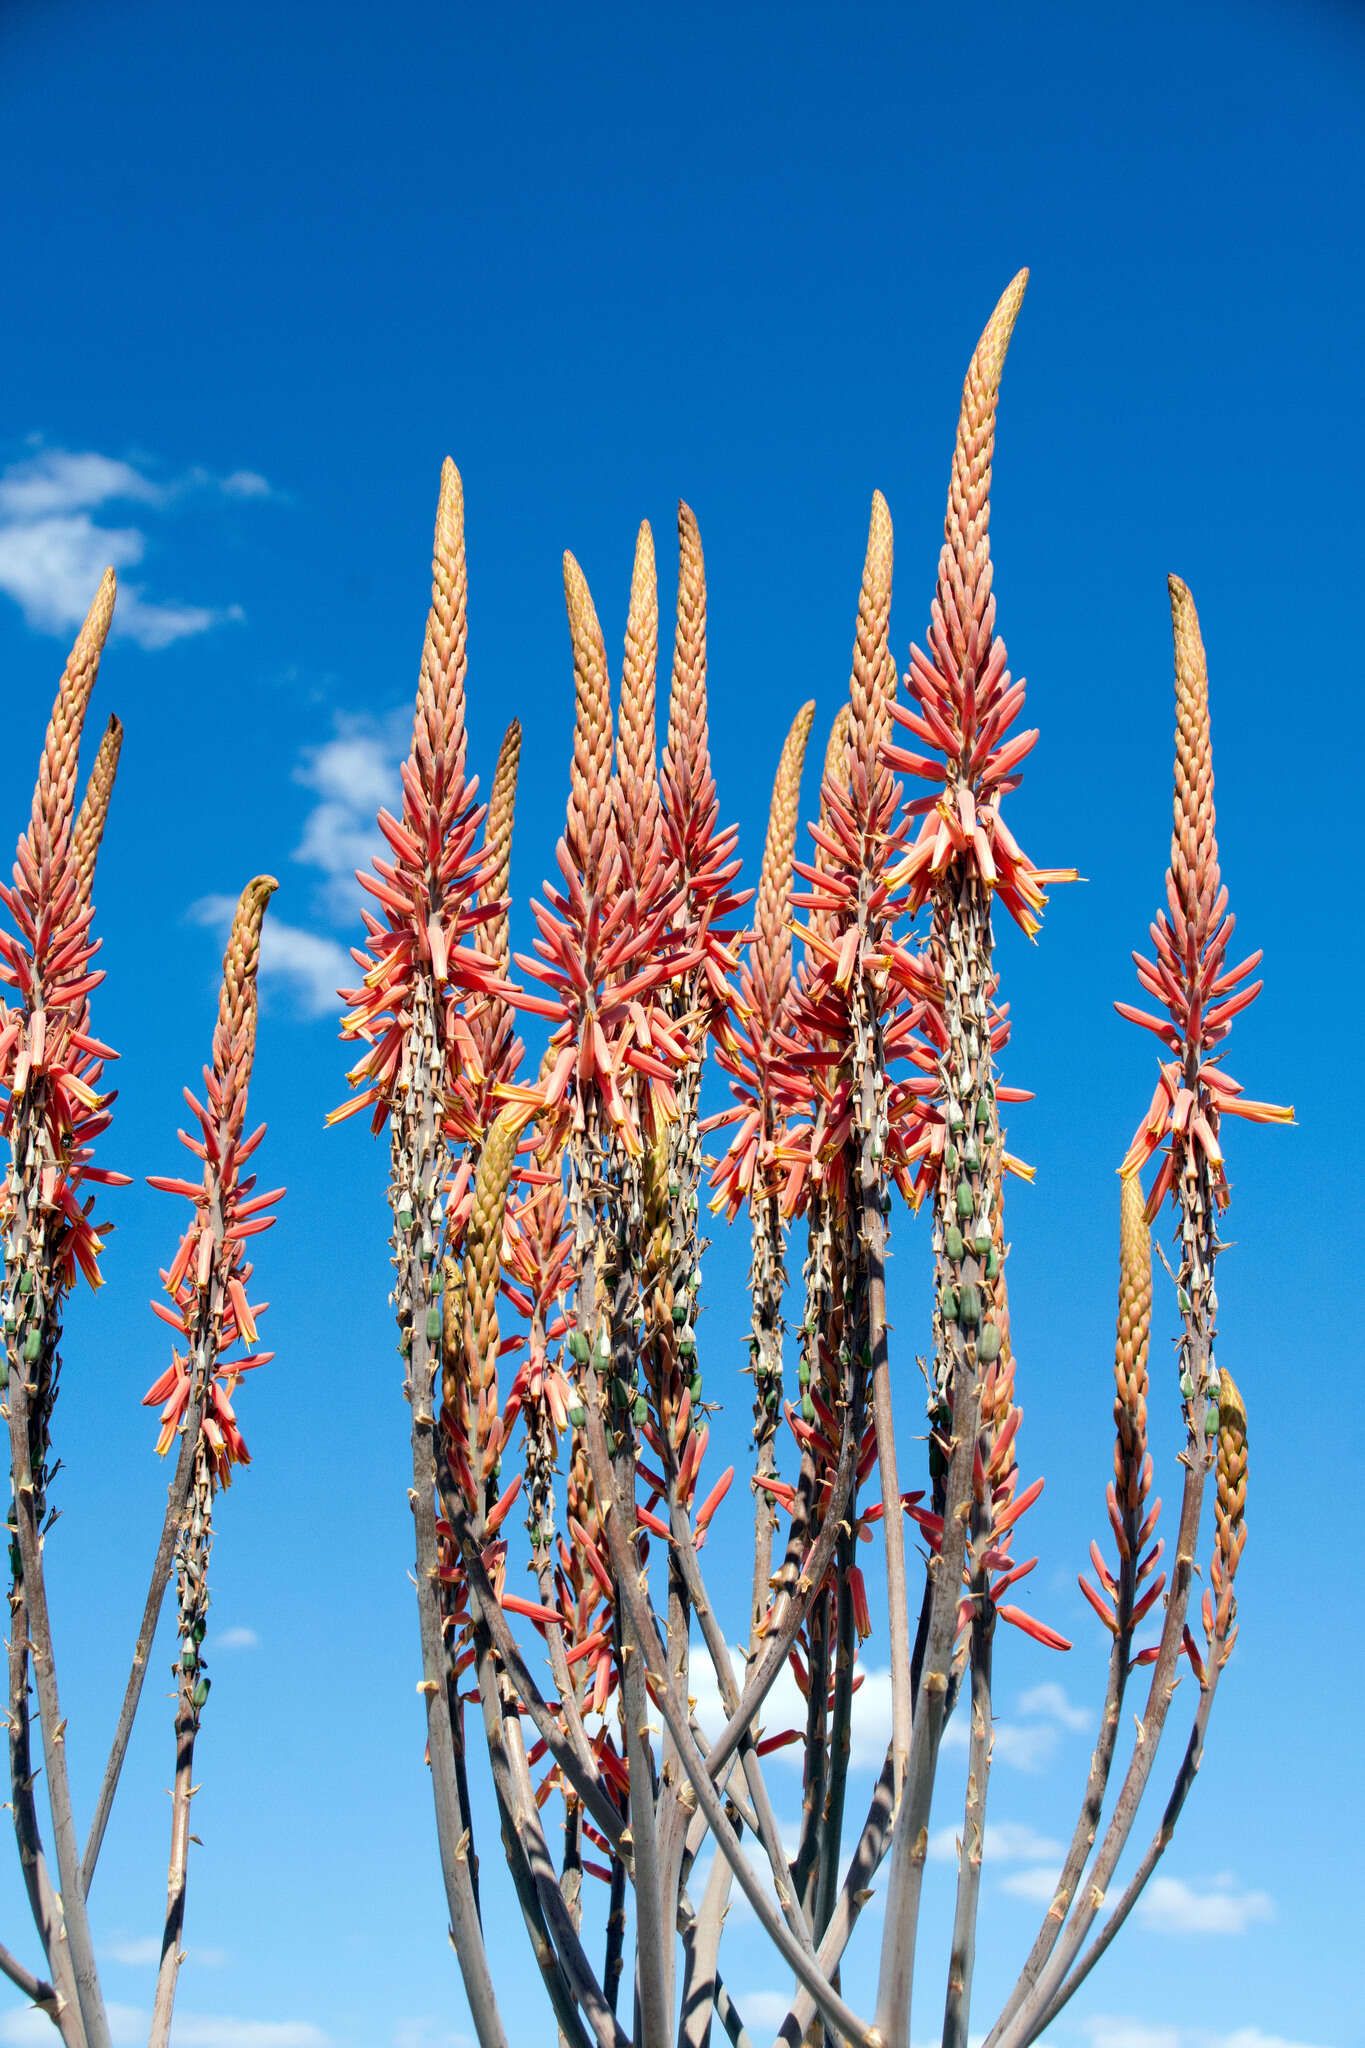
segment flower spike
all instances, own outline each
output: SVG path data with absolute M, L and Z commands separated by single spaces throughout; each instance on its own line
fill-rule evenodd
M 1179 1179 L 1182 1161 L 1192 1147 L 1208 1161 L 1215 1200 L 1225 1206 L 1227 1184 L 1219 1133 L 1221 1118 L 1227 1114 L 1255 1122 L 1293 1122 L 1293 1109 L 1247 1099 L 1221 1065 L 1221 1046 L 1237 1013 L 1255 999 L 1263 983 L 1246 981 L 1263 957 L 1258 950 L 1228 970 L 1226 953 L 1236 923 L 1221 876 L 1217 848 L 1207 664 L 1196 608 L 1187 586 L 1173 574 L 1168 580 L 1175 655 L 1176 730 L 1172 841 L 1166 885 L 1167 904 L 1150 928 L 1155 958 L 1133 954 L 1140 983 L 1166 1010 L 1163 1018 L 1123 1002 L 1114 1004 L 1121 1015 L 1153 1032 L 1171 1057 L 1162 1063 L 1153 1102 L 1119 1169 L 1125 1176 L 1140 1170 L 1165 1141 L 1166 1152 L 1146 1204 L 1151 1220 Z

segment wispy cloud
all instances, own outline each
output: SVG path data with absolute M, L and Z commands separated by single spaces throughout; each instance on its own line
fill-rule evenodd
M 1223 1874 L 1200 1888 L 1175 1877 L 1159 1876 L 1150 1881 L 1135 1911 L 1143 1925 L 1166 1934 L 1240 1934 L 1252 1925 L 1274 1918 L 1273 1900 L 1262 1890 L 1240 1890 L 1231 1876 Z
M 389 2048 L 476 2048 L 472 2037 L 467 2033 L 450 2030 L 429 2017 L 399 2019 L 394 2025 Z
M 177 2011 L 174 2024 L 175 2048 L 331 2048 L 331 2037 L 312 2022 L 294 2020 L 268 2021 Z M 35 2043 L 49 2044 L 55 2039 L 52 2024 L 45 2014 L 29 2006 L 12 2009 L 0 2016 L 0 2042 L 26 2048 Z M 113 2048 L 140 2048 L 147 2035 L 151 2014 L 135 2006 L 110 2001 L 106 2006 Z
M 140 583 L 122 581 L 123 574 L 144 561 L 148 536 L 141 525 L 106 522 L 91 515 L 106 507 L 133 505 L 157 513 L 185 489 L 208 488 L 236 498 L 271 496 L 267 480 L 247 470 L 220 479 L 203 470 L 161 483 L 129 462 L 92 451 L 43 448 L 0 472 L 0 590 L 19 604 L 29 625 L 40 632 L 67 634 L 82 621 L 106 567 L 113 566 L 121 578 L 113 630 L 154 651 L 242 615 L 239 606 L 219 607 L 151 600 Z
M 262 932 L 259 973 L 263 983 L 283 983 L 300 1012 L 309 1018 L 322 1016 L 337 1010 L 337 989 L 355 981 L 355 968 L 345 947 L 334 939 L 268 916 Z M 192 921 L 227 936 L 237 899 L 226 895 L 210 895 L 192 904 L 188 913 Z
M 214 1634 L 214 1646 L 219 1652 L 252 1650 L 259 1647 L 259 1635 L 249 1627 L 239 1625 L 230 1627 Z
M 1057 1858 L 1031 1868 L 1011 1872 L 1000 1880 L 1000 1889 L 1008 1894 L 1036 1904 L 1049 1904 L 1055 1894 L 1064 1856 L 1060 1853 Z
M 137 1937 L 116 1936 L 99 1947 L 100 1958 L 125 1967 L 143 1967 L 158 1964 L 163 1944 L 160 1937 L 150 1935 Z M 224 1967 L 229 1959 L 225 1949 L 196 1944 L 184 1949 L 188 1960 L 203 1967 Z
M 1251 2026 L 1222 2031 L 1183 2026 L 1145 2023 L 1122 2016 L 1092 2015 L 1078 2022 L 1091 2048 L 1314 2048 L 1314 2044 L 1291 2039 Z
M 365 870 L 384 844 L 374 821 L 379 807 L 397 808 L 400 788 L 398 766 L 403 751 L 407 712 L 395 712 L 385 721 L 340 718 L 332 739 L 306 750 L 294 772 L 294 779 L 318 798 L 308 814 L 294 859 L 318 870 L 323 878 L 323 908 L 335 922 L 357 922 L 356 869 Z
M 1061 1685 L 1055 1682 L 1044 1682 L 1029 1689 L 1019 1698 L 1017 1710 L 1020 1715 L 1052 1721 L 1069 1730 L 1080 1731 L 1090 1726 L 1094 1717 L 1089 1710 L 1072 1702 Z
M 1055 1859 L 1055 1868 L 1060 1869 L 1065 1852 L 1062 1844 L 1022 1823 L 987 1822 L 984 1850 L 985 1864 L 1012 1862 L 1041 1862 Z M 928 1853 L 931 1858 L 944 1861 L 956 1860 L 959 1830 L 951 1826 L 938 1830 L 930 1839 Z

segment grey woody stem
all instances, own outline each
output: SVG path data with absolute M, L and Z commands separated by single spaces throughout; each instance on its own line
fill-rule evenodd
M 12 1595 L 8 1657 L 9 1679 L 9 1750 L 12 1811 L 21 1870 L 35 1924 L 60 2001 L 57 2023 L 67 2048 L 85 2048 L 85 2039 L 59 1899 L 52 1886 L 43 1849 L 33 1791 L 35 1776 L 32 1766 L 28 1688 L 29 1684 L 27 1610 L 21 1582 Z
M 465 1821 L 455 1762 L 455 1741 L 446 1682 L 447 1660 L 438 1592 L 436 1417 L 433 1411 L 433 1387 L 440 1356 L 426 1330 L 435 1299 L 421 1254 L 424 1241 L 436 1242 L 440 1171 L 438 1007 L 428 973 L 421 972 L 415 986 L 407 1088 L 393 1120 L 393 1209 L 400 1337 L 407 1353 L 413 1483 L 410 1495 L 416 1542 L 416 1585 L 428 1746 L 440 1855 L 454 1943 L 480 2048 L 507 2048 L 507 2038 L 496 2002 L 470 1869 L 471 1840 Z
M 940 1060 L 940 1081 L 949 1136 L 939 1188 L 939 1213 L 960 1217 L 961 1254 L 948 1262 L 958 1309 L 970 1298 L 973 1314 L 957 1313 L 946 1327 L 951 1333 L 950 1400 L 953 1432 L 940 1549 L 930 1563 L 932 1588 L 923 1666 L 914 1712 L 907 1773 L 894 1829 L 879 1977 L 876 2024 L 888 2048 L 908 2048 L 916 1935 L 928 1838 L 928 1823 L 939 1748 L 949 1706 L 953 1649 L 958 1633 L 984 1375 L 977 1332 L 990 1326 L 991 1289 L 983 1256 L 976 1251 L 998 1201 L 998 1133 L 988 1009 L 992 943 L 989 910 L 983 891 L 974 878 L 950 870 L 934 909 L 934 934 L 943 966 L 943 1013 L 946 1041 Z
M 23 1364 L 16 1345 L 11 1350 L 8 1402 L 18 1546 L 21 1555 L 34 1678 L 39 1704 L 54 1846 L 61 1889 L 61 1912 L 87 2048 L 110 2048 L 109 2028 L 99 1984 L 85 1899 L 81 1889 L 79 1855 L 65 1754 L 65 1722 L 61 1714 L 41 1554 L 42 1538 L 36 1519 L 29 1449 L 28 1407 Z
M 60 2002 L 57 1992 L 51 1984 L 39 1978 L 18 1961 L 4 1945 L 0 1943 L 0 1972 L 34 2005 L 60 2027 Z
M 971 1681 L 971 1718 L 967 1787 L 942 2041 L 942 2048 L 967 2048 L 983 1853 L 987 1794 L 993 1737 L 991 1682 L 994 1616 L 988 1608 L 987 1574 L 981 1569 L 974 1575 L 973 1592 L 977 1605 L 970 1640 Z
M 711 1774 L 719 1769 L 713 1745 L 709 1758 L 703 1758 L 692 1736 L 686 1703 L 677 1699 L 668 1672 L 665 1650 L 652 1623 L 642 1573 L 632 1555 L 614 1503 L 604 1522 L 620 1597 L 637 1639 L 644 1647 L 655 1695 L 708 1825 L 770 1940 L 797 1976 L 810 1989 L 826 2021 L 858 2048 L 876 2048 L 865 2024 L 839 1996 L 776 1911 L 759 1877 L 753 1870 L 728 1819 Z M 595 1402 L 586 1408 L 586 1431 L 595 1484 L 604 1500 L 611 1500 L 613 1482 L 600 1415 Z
M 1186 1466 L 1175 1552 L 1160 1642 L 1138 1740 L 1083 1895 L 1074 1903 L 1064 1928 L 1058 1925 L 1053 1952 L 995 2038 L 1002 2048 L 1018 2048 L 1035 2039 L 1084 1942 L 1126 1843 L 1152 1770 L 1172 1698 L 1194 1570 L 1204 1487 L 1211 1457 L 1205 1445 L 1206 1384 L 1211 1353 L 1213 1272 L 1218 1243 L 1206 1168 L 1188 1157 L 1179 1185 L 1182 1244 L 1181 1285 L 1188 1303 L 1179 1353 L 1193 1390 L 1187 1400 L 1187 1447 L 1181 1458 Z

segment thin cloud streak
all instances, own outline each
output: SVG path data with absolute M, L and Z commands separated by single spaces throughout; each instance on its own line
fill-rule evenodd
M 123 574 L 144 561 L 148 538 L 142 526 L 98 522 L 91 514 L 109 504 L 134 504 L 160 512 L 182 490 L 207 487 L 239 500 L 272 496 L 267 479 L 247 470 L 219 480 L 203 469 L 168 484 L 160 483 L 128 462 L 92 451 L 42 449 L 0 472 L 0 590 L 18 604 L 30 629 L 56 635 L 69 634 L 83 619 L 106 567 Z M 219 608 L 150 600 L 142 584 L 121 582 L 112 631 L 151 652 L 243 617 L 240 605 Z

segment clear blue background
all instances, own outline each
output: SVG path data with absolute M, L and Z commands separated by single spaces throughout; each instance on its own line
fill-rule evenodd
M 1266 995 L 1236 1026 L 1228 1063 L 1252 1094 L 1296 1102 L 1299 1130 L 1229 1129 L 1234 1199 L 1220 1346 L 1250 1405 L 1252 1469 L 1242 1635 L 1159 1910 L 1132 1926 L 1054 2037 L 1082 2048 L 1349 2048 L 1363 2040 L 1358 1954 L 1360 1609 L 1354 1555 L 1354 1249 L 1358 1244 L 1360 215 L 1365 26 L 1357 6 L 1319 4 L 640 8 L 82 5 L 9 0 L 0 13 L 0 653 L 7 703 L 0 794 L 18 832 L 64 647 L 106 557 L 128 567 L 91 721 L 119 710 L 128 739 L 97 891 L 108 970 L 96 1026 L 125 1052 L 108 1163 L 174 1173 L 180 1090 L 206 1055 L 223 927 L 214 903 L 264 868 L 280 877 L 254 1103 L 272 1123 L 262 1171 L 292 1191 L 259 1262 L 278 1361 L 241 1389 L 253 1464 L 221 1506 L 213 1621 L 241 1642 L 213 1660 L 177 2039 L 182 2048 L 440 2048 L 468 2031 L 438 1878 L 418 1705 L 400 1373 L 386 1310 L 382 1147 L 321 1121 L 345 1088 L 326 992 L 359 925 L 347 854 L 395 773 L 419 650 L 439 461 L 454 454 L 468 493 L 471 759 L 485 772 L 513 711 L 527 728 L 513 885 L 523 900 L 549 865 L 565 792 L 572 689 L 558 563 L 575 548 L 618 652 L 636 522 L 653 520 L 670 607 L 673 504 L 682 493 L 700 515 L 711 585 L 712 740 L 724 814 L 740 819 L 751 881 L 780 737 L 800 701 L 818 697 L 820 746 L 846 683 L 869 493 L 884 489 L 897 527 L 896 651 L 924 633 L 961 375 L 993 301 L 1021 262 L 1033 272 L 1003 391 L 993 526 L 1001 626 L 1044 736 L 1010 816 L 1039 862 L 1078 865 L 1087 883 L 1056 894 L 1039 947 L 1003 949 L 1018 1024 L 1007 1073 L 1039 1092 L 1011 1129 L 1039 1179 L 1010 1209 L 1026 1470 L 1046 1469 L 1031 1606 L 1077 1639 L 1065 1660 L 1005 1641 L 993 1815 L 1046 1840 L 1070 1833 L 1102 1683 L 1102 1648 L 1074 1587 L 1108 1472 L 1117 1162 L 1153 1085 L 1152 1043 L 1111 1013 L 1160 896 L 1170 814 L 1169 568 L 1192 584 L 1211 656 L 1221 852 L 1246 943 L 1266 946 Z M 166 1483 L 138 1397 L 165 1362 L 164 1332 L 143 1305 L 178 1236 L 175 1202 L 116 1195 L 104 1296 L 74 1310 L 60 1413 L 63 1519 L 50 1543 L 77 1805 L 92 1801 Z M 162 1903 L 171 1738 L 158 1667 L 92 1900 L 121 2038 L 136 2039 Z M 1041 1909 L 1016 1894 L 1039 1860 L 1020 1833 L 985 1885 L 977 2018 L 1004 1993 Z M 744 1443 L 739 1241 L 708 1258 L 707 1387 L 732 1397 L 716 1465 Z M 922 1226 L 896 1228 L 906 1482 L 914 1479 L 926 1260 Z M 497 1949 L 516 2041 L 550 2038 L 514 1907 L 494 1888 Z M 939 1862 L 915 2037 L 936 2037 L 952 1863 Z M 1154 1346 L 1160 1485 L 1176 1484 L 1168 1317 Z M 740 1925 L 731 1977 L 741 2002 L 784 1981 Z M 0 1937 L 35 1958 L 17 1877 L 0 1857 Z M 710 1553 L 747 1585 L 739 1493 Z M 774 1765 L 779 1811 L 796 1819 L 798 1777 Z M 27 2040 L 26 2021 L 1 1996 L 0 2039 Z

